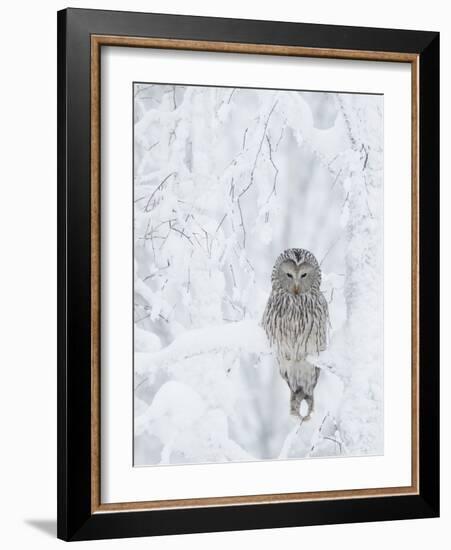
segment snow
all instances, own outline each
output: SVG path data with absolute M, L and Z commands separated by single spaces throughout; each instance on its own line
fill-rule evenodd
M 383 452 L 382 271 L 383 100 L 381 96 L 163 85 L 135 84 L 134 230 L 135 242 L 134 275 L 135 463 L 141 465 L 191 463 L 374 454 Z M 322 290 L 330 307 L 331 341 L 327 351 L 308 360 L 322 368 L 315 394 L 315 408 L 311 418 L 300 423 L 289 415 L 289 390 L 279 374 L 265 335 L 259 324 L 270 290 L 271 269 L 277 255 L 287 247 L 304 247 L 312 251 L 321 263 L 323 273 Z
M 187 386 L 178 382 L 172 381 L 166 383 L 162 386 L 145 414 L 140 416 L 135 425 L 135 431 L 139 434 L 140 430 L 145 429 L 148 423 L 165 417 L 170 419 L 171 423 L 180 429 L 186 429 L 203 415 L 206 411 L 206 405 L 196 392 Z
M 137 326 L 134 329 L 134 348 L 136 353 L 141 352 L 153 352 L 161 349 L 161 343 L 159 337 L 155 334 L 144 330 Z
M 304 400 L 302 400 L 300 404 L 299 411 L 300 416 L 302 417 L 306 417 L 308 413 L 308 408 L 309 410 L 308 403 Z
M 144 374 L 150 368 L 159 367 L 169 365 L 177 361 L 182 361 L 193 357 L 212 352 L 232 350 L 240 352 L 272 354 L 264 330 L 254 321 L 248 320 L 200 329 L 195 329 L 180 335 L 171 344 L 160 351 L 146 355 L 140 354 L 139 362 L 135 367 L 135 373 Z

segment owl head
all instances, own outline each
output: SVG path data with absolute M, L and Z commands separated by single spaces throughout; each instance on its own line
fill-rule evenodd
M 272 285 L 274 289 L 289 293 L 295 296 L 305 294 L 313 290 L 319 290 L 321 282 L 321 271 L 318 263 L 314 255 L 306 249 L 293 248 L 284 251 L 277 259 L 272 272 Z

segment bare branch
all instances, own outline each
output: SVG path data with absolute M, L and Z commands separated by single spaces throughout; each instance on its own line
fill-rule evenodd
M 144 86 L 140 84 L 139 84 L 135 87 L 137 87 L 136 92 L 135 90 L 134 95 L 135 99 L 139 94 L 152 88 L 153 86 L 152 84 L 146 85 Z
M 233 96 L 236 91 L 236 87 L 235 89 L 234 87 L 231 93 L 227 102 L 229 105 Z
M 215 231 L 215 235 L 216 234 L 222 225 L 226 218 L 228 214 L 226 213 L 221 220 Z
M 223 299 L 229 303 L 231 307 L 241 315 L 241 319 L 244 320 L 245 314 L 245 308 L 241 307 L 233 302 L 228 296 L 224 296 Z
M 348 191 L 344 201 L 342 205 L 342 209 L 345 206 L 349 199 L 349 194 L 350 194 Z
M 146 205 L 145 210 L 146 212 L 150 212 L 149 207 L 152 200 L 155 195 L 164 185 L 170 177 L 176 175 L 176 172 L 172 172 L 166 176 L 151 194 Z
M 250 128 L 246 128 L 244 132 L 242 144 L 242 150 L 246 149 L 245 148 L 247 133 L 249 129 Z
M 291 449 L 296 438 L 299 433 L 303 423 L 305 417 L 302 417 L 298 425 L 293 428 L 288 434 L 284 441 L 281 449 L 278 456 L 278 459 L 284 459 L 288 458 Z
M 275 149 L 275 151 L 277 151 L 279 147 L 280 143 L 283 138 L 285 130 L 285 126 L 283 126 L 281 130 L 281 132 L 276 144 Z M 287 121 L 285 119 L 285 125 Z
M 368 161 L 368 157 L 369 155 L 367 150 L 364 144 L 362 142 L 361 151 L 363 151 L 365 156 L 364 157 L 364 161 L 362 169 L 363 172 L 366 169 Z
M 230 194 L 232 202 L 234 201 L 234 188 L 235 190 L 234 183 L 234 178 L 232 177 L 230 185 Z
M 148 381 L 148 377 L 144 378 L 139 384 L 137 384 L 134 388 L 135 393 L 139 388 L 140 387 L 146 382 Z
M 154 148 L 161 142 L 158 141 L 152 144 L 152 145 L 148 147 L 144 147 L 144 149 L 148 152 L 149 152 Z
M 342 443 L 336 439 L 332 437 L 328 436 L 322 436 L 322 439 L 331 441 L 338 445 L 340 453 L 342 452 Z
M 273 156 L 272 155 L 273 151 L 270 139 L 269 139 L 268 135 L 266 135 L 266 139 L 268 144 L 269 156 L 270 161 L 275 171 L 272 190 L 266 202 L 268 202 L 273 194 L 276 195 L 277 193 L 277 189 L 276 189 L 279 170 L 275 164 L 273 160 Z
M 182 236 L 184 237 L 190 242 L 191 246 L 194 246 L 190 237 L 182 230 L 180 230 L 174 227 L 170 221 L 169 224 L 170 230 L 174 231 L 178 233 Z
M 237 286 L 235 277 L 233 268 L 232 264 L 229 264 L 230 269 L 232 276 L 234 287 L 236 287 Z
M 254 160 L 253 166 L 251 171 L 250 180 L 248 184 L 241 192 L 239 196 L 240 197 L 244 195 L 252 185 L 254 182 L 254 175 L 259 157 L 261 152 L 263 143 L 266 136 L 267 128 L 272 114 L 279 100 L 276 100 L 271 109 L 265 122 L 264 127 L 263 133 L 260 141 L 256 156 Z
M 335 184 L 336 184 L 338 180 L 340 175 L 341 175 L 342 170 L 341 167 L 337 174 L 335 178 L 331 187 L 331 191 L 335 186 Z
M 243 215 L 240 202 L 240 200 L 238 197 L 237 202 L 238 206 L 241 220 L 240 226 L 241 225 L 243 233 L 243 248 L 245 248 L 246 242 L 246 231 L 245 229 Z
M 357 143 L 352 131 L 352 127 L 348 114 L 345 109 L 343 101 L 338 93 L 337 95 L 339 106 L 347 128 L 349 138 L 353 149 L 357 149 L 356 148 Z
M 247 263 L 253 272 L 255 272 L 255 270 L 251 263 L 250 262 L 246 257 L 245 259 L 246 263 Z

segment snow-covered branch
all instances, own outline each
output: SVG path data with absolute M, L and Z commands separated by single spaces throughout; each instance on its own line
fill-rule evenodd
M 249 353 L 268 356 L 273 356 L 265 333 L 260 324 L 252 320 L 241 320 L 243 321 L 230 322 L 212 327 L 187 331 L 180 335 L 168 346 L 158 351 L 151 353 L 136 353 L 135 370 L 137 374 L 145 374 L 148 370 L 162 367 L 205 354 L 233 351 L 239 353 Z M 338 369 L 336 363 L 332 360 L 333 353 L 326 353 L 323 359 L 322 354 L 318 356 L 309 356 L 308 360 L 317 367 L 335 373 Z
M 145 374 L 147 369 L 161 367 L 204 354 L 216 352 L 226 352 L 231 350 L 257 354 L 271 354 L 267 338 L 262 328 L 255 321 L 246 320 L 235 322 L 231 322 L 213 327 L 191 330 L 180 335 L 170 345 L 159 351 L 152 353 L 141 353 L 137 354 L 138 359 L 135 363 L 135 371 L 139 374 Z

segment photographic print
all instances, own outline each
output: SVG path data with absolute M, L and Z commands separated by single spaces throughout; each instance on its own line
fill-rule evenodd
M 439 119 L 439 32 L 404 30 L 68 8 L 58 14 L 58 537 L 64 540 L 86 540 L 439 517 Z
M 239 88 L 138 82 L 133 84 L 134 152 L 133 188 L 134 306 L 134 466 L 141 466 L 383 455 L 383 95 L 316 91 Z

